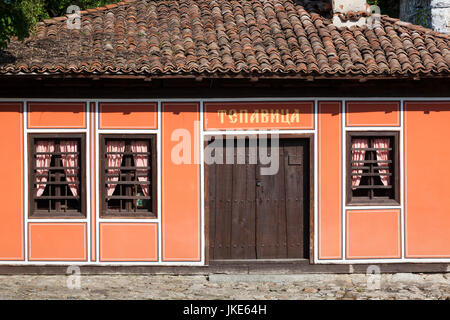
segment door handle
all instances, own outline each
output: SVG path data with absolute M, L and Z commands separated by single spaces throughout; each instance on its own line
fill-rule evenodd
M 263 184 L 262 183 L 261 181 L 256 181 L 256 186 L 259 187 Z

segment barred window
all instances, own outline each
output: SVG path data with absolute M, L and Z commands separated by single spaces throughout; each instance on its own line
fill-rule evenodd
M 122 135 L 104 134 L 101 138 L 101 195 L 102 199 L 101 206 L 101 217 L 156 217 L 156 190 L 157 186 L 156 179 L 157 174 L 156 157 L 156 135 L 138 135 L 126 134 Z
M 347 204 L 366 205 L 394 205 L 400 203 L 399 196 L 399 139 L 398 132 L 347 132 Z
M 29 134 L 29 217 L 32 218 L 51 218 L 86 217 L 86 197 L 84 177 L 85 177 L 85 139 L 83 134 Z

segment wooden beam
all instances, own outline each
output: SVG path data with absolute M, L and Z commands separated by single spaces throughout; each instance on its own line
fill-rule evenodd
M 113 266 L 87 265 L 83 266 L 83 274 L 89 275 L 102 274 L 153 274 L 186 275 L 235 274 L 291 274 L 366 274 L 368 267 L 374 265 L 379 267 L 382 274 L 387 273 L 448 273 L 448 268 L 449 264 L 443 263 L 421 263 L 361 264 L 320 264 L 312 265 L 306 260 L 290 260 L 257 261 L 253 260 L 241 261 L 229 260 L 228 262 L 220 261 L 211 261 L 209 266 Z M 0 275 L 7 275 L 26 274 L 37 275 L 66 275 L 68 265 L 53 266 L 11 265 L 2 265 L 0 268 Z

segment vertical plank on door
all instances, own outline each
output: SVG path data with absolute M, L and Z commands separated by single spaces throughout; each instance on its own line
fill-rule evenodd
M 215 259 L 214 253 L 215 245 L 216 219 L 216 165 L 207 164 L 206 167 L 208 174 L 209 183 L 208 184 L 208 188 L 209 210 L 209 256 L 210 260 Z
M 303 258 L 304 254 L 303 250 L 304 246 L 304 219 L 303 219 L 305 211 L 304 204 L 304 174 L 303 174 L 305 162 L 304 151 L 304 144 L 297 140 L 290 142 L 286 142 L 284 145 L 284 160 L 286 199 L 286 210 L 287 240 L 288 245 L 287 250 L 287 258 Z
M 224 164 L 216 165 L 216 204 L 215 202 L 216 223 L 214 259 L 231 259 L 231 231 L 232 227 L 231 224 L 232 208 L 231 203 L 232 199 L 233 179 L 233 164 L 226 164 L 226 158 L 227 148 L 224 148 L 223 159 Z
M 287 226 L 286 213 L 285 211 L 286 205 L 285 201 L 286 197 L 286 185 L 285 181 L 284 158 L 284 145 L 283 140 L 279 141 L 278 160 L 278 173 L 274 176 L 276 183 L 277 190 L 275 194 L 275 198 L 273 203 L 273 207 L 277 214 L 277 220 L 280 222 L 276 225 L 278 229 L 276 246 L 277 252 L 277 258 L 287 258 Z
M 246 167 L 244 163 L 245 161 L 245 143 L 243 146 L 238 144 L 238 140 L 241 143 L 246 141 L 239 139 L 234 139 L 234 152 L 233 179 L 232 198 L 231 231 L 231 259 L 246 259 L 244 245 L 246 242 L 246 231 L 249 226 L 246 214 L 246 206 L 244 202 L 246 198 Z
M 285 203 L 279 200 L 284 197 L 284 161 L 279 161 L 279 166 L 277 174 L 265 175 L 261 174 L 261 168 L 264 167 L 258 164 L 256 174 L 259 186 L 256 187 L 257 191 L 256 228 L 257 250 L 257 259 L 283 258 L 286 254 L 286 223 L 284 209 L 280 206 Z M 283 148 L 280 144 L 279 153 L 283 154 Z M 267 149 L 269 154 L 274 150 Z
M 256 244 L 256 170 L 257 166 L 256 163 L 250 163 L 251 158 L 250 141 L 246 147 L 246 174 L 246 198 L 245 202 L 246 206 L 245 210 L 247 218 L 246 239 L 246 251 L 245 253 L 246 259 L 257 259 Z M 257 152 L 254 149 L 253 152 Z

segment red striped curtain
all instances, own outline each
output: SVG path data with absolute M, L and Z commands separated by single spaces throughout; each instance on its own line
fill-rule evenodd
M 388 149 L 390 144 L 390 139 L 385 139 L 381 138 L 379 139 L 374 139 L 373 143 L 373 147 L 375 148 Z M 389 169 L 379 169 L 379 173 L 381 174 L 380 178 L 384 186 L 388 186 L 389 184 L 389 176 L 386 174 L 389 174 Z M 389 150 L 378 150 L 376 151 L 377 161 L 384 161 L 389 160 Z M 387 167 L 389 163 L 383 162 L 377 162 L 378 166 L 383 167 Z
M 50 167 L 51 160 L 52 154 L 36 154 L 36 167 L 44 169 L 37 169 L 36 172 L 37 175 L 48 175 L 49 171 L 48 169 L 45 169 Z M 54 153 L 54 141 L 36 141 L 36 153 Z M 36 196 L 38 197 L 42 196 L 46 187 L 46 183 L 48 180 L 48 176 L 37 176 L 36 181 L 41 183 L 37 183 L 37 187 Z
M 60 141 L 60 145 L 62 164 L 67 169 L 64 169 L 67 181 L 69 182 L 69 187 L 73 195 L 74 196 L 78 196 L 79 192 L 79 184 L 70 184 L 70 182 L 76 182 L 76 176 L 78 173 L 78 154 L 75 152 L 78 152 L 78 145 L 77 141 Z
M 139 153 L 141 154 L 134 154 L 134 162 L 136 168 L 143 167 L 148 167 L 148 154 L 144 154 L 148 152 L 148 141 L 131 141 L 131 151 Z M 135 171 L 138 175 L 138 181 L 143 182 L 148 182 L 148 169 L 139 169 Z M 140 185 L 143 192 L 144 196 L 149 196 L 149 183 L 145 184 Z
M 123 157 L 123 153 L 125 150 L 125 141 L 107 141 L 106 146 L 106 151 L 108 152 L 107 157 L 107 167 L 120 167 Z M 112 176 L 107 177 L 106 180 L 108 182 L 113 182 L 119 180 L 120 169 L 107 169 L 107 173 Z M 110 196 L 113 194 L 117 184 L 107 184 L 107 195 Z
M 356 187 L 360 185 L 361 180 L 363 171 L 362 169 L 353 169 L 352 171 L 352 187 Z M 352 142 L 352 149 L 367 148 L 368 148 L 368 139 L 353 139 Z M 352 150 L 352 161 L 363 161 L 365 158 L 366 151 L 364 150 Z M 352 162 L 352 167 L 360 167 L 364 166 L 364 162 Z M 357 175 L 353 175 L 354 174 L 359 174 Z M 357 188 L 352 188 L 355 189 Z

